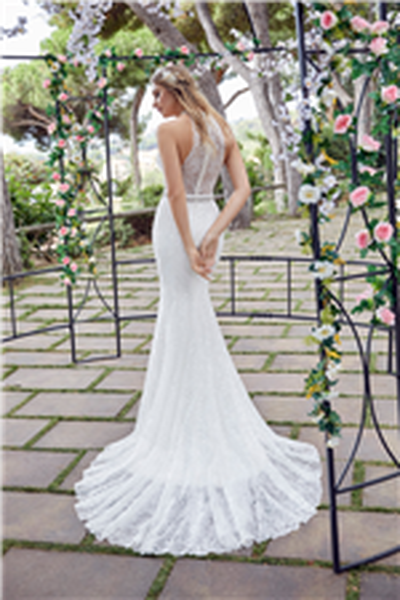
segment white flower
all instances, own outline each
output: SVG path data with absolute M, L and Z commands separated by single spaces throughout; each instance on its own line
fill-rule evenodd
M 336 98 L 336 94 L 334 90 L 333 89 L 328 87 L 324 87 L 323 91 L 320 98 L 321 98 L 322 103 L 328 108 L 330 108 Z
M 326 445 L 328 448 L 333 448 L 337 446 L 338 446 L 339 442 L 339 438 L 337 437 L 330 437 L 327 442 Z
M 316 415 L 312 415 L 311 417 L 311 421 L 316 424 L 320 424 L 319 423 L 323 418 L 325 415 L 326 414 L 322 411 Z
M 320 205 L 319 209 L 322 214 L 327 217 L 330 217 L 334 211 L 336 207 L 335 203 L 332 201 L 326 201 L 326 200 Z
M 329 175 L 325 177 L 324 176 L 323 183 L 324 187 L 328 190 L 336 186 L 337 182 L 337 180 L 335 176 L 333 175 Z
M 334 381 L 338 378 L 338 373 L 341 367 L 340 363 L 336 363 L 332 362 L 331 363 L 330 362 L 326 371 L 326 376 L 328 377 L 329 381 Z
M 335 266 L 331 262 L 327 261 L 315 261 L 312 265 L 313 268 L 311 269 L 313 276 L 317 279 L 327 279 L 333 276 L 335 272 Z
M 301 203 L 309 205 L 318 203 L 320 196 L 320 192 L 319 188 L 309 184 L 304 184 L 300 187 L 299 194 L 299 200 Z
M 331 337 L 335 334 L 335 328 L 332 326 L 327 324 L 323 324 L 322 326 L 313 330 L 313 337 L 320 341 L 326 340 L 327 339 Z
M 315 172 L 315 165 L 302 162 L 299 158 L 291 163 L 294 168 L 301 174 L 304 176 L 311 174 Z

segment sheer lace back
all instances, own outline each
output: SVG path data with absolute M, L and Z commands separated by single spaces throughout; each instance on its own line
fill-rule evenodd
M 213 146 L 201 143 L 200 136 L 192 120 L 193 138 L 193 143 L 192 148 L 183 165 L 182 170 L 185 189 L 188 195 L 190 201 L 190 196 L 207 195 L 212 195 L 216 183 L 222 168 L 224 159 L 225 141 L 223 133 L 217 122 L 213 117 L 208 120 L 208 128 L 209 134 L 213 142 Z

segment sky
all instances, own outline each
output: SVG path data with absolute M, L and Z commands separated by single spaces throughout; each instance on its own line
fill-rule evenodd
M 27 5 L 21 0 L 1 0 L 0 5 L 1 23 L 6 29 L 16 25 L 19 14 L 28 16 L 27 33 L 1 42 L 1 54 L 8 55 L 35 55 L 40 54 L 40 41 L 47 37 L 51 34 L 52 29 L 46 22 L 47 14 L 39 8 L 34 0 L 28 0 Z M 257 116 L 251 93 L 248 92 L 239 96 L 227 111 L 227 117 L 230 122 L 235 121 L 243 117 L 250 119 Z M 225 104 L 236 90 L 246 87 L 245 83 L 240 77 L 223 82 L 219 87 L 222 99 Z M 145 96 L 141 110 L 141 115 L 147 115 L 151 110 L 152 103 L 151 90 L 149 89 Z M 145 133 L 151 133 L 163 119 L 155 110 Z M 16 62 L 7 60 L 2 62 L 2 66 L 13 66 Z M 10 144 L 12 145 L 11 140 L 4 140 L 4 148 L 7 153 Z

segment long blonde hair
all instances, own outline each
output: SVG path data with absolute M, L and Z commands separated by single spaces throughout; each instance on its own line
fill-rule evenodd
M 163 86 L 172 93 L 182 106 L 185 112 L 192 118 L 199 133 L 201 142 L 210 144 L 214 146 L 208 131 L 206 117 L 213 116 L 221 128 L 225 136 L 228 137 L 230 130 L 229 126 L 223 117 L 214 109 L 206 98 L 200 91 L 195 80 L 187 68 L 182 65 L 170 63 L 156 70 L 151 79 L 151 83 Z

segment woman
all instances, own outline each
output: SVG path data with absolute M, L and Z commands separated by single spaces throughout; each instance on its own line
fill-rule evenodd
M 210 552 L 227 552 L 288 533 L 315 514 L 321 497 L 320 462 L 317 450 L 311 445 L 277 436 L 265 423 L 251 401 L 229 355 L 210 300 L 207 280 L 221 250 L 221 234 L 243 206 L 250 192 L 248 180 L 238 147 L 228 126 L 201 94 L 189 72 L 180 65 L 169 65 L 158 70 L 153 78 L 154 105 L 164 117 L 177 117 L 159 126 L 158 141 L 167 189 L 157 209 L 153 230 L 153 241 L 160 280 L 160 303 L 146 379 L 135 430 L 127 437 L 110 445 L 97 457 L 76 486 L 78 515 L 97 538 L 133 549 L 143 554 L 205 555 Z M 224 163 L 230 174 L 235 190 L 220 213 L 213 198 L 213 189 Z

